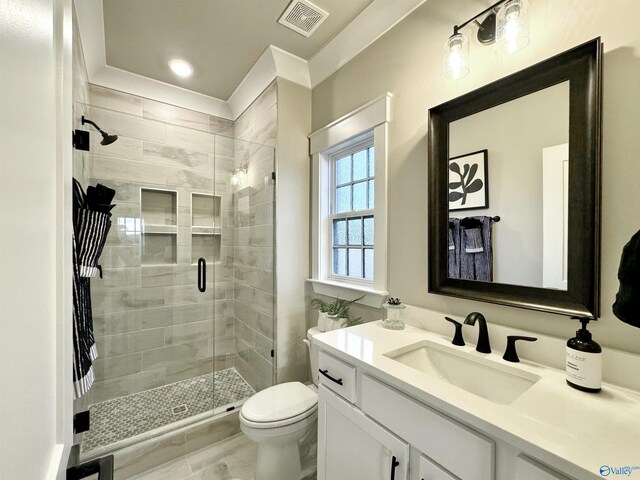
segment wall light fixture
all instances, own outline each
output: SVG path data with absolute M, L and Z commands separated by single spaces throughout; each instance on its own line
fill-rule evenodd
M 242 166 L 234 169 L 234 171 L 231 177 L 231 184 L 234 186 L 240 185 L 246 181 L 248 170 L 248 166 L 246 164 Z
M 478 26 L 477 39 L 482 45 L 490 45 L 497 42 L 497 52 L 501 54 L 511 54 L 525 47 L 529 42 L 528 5 L 528 0 L 500 0 L 462 24 L 454 26 L 452 35 L 446 41 L 443 48 L 443 78 L 456 80 L 465 76 L 469 71 L 468 59 L 469 51 L 469 38 L 459 31 L 472 22 Z M 483 21 L 477 20 L 484 16 Z

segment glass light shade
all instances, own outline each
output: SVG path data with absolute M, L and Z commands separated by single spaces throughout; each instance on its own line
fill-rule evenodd
M 529 29 L 528 0 L 510 0 L 502 5 L 497 14 L 496 19 L 496 34 L 497 52 L 501 54 L 510 54 L 522 49 L 529 43 Z
M 192 65 L 186 61 L 182 59 L 173 59 L 168 62 L 168 64 L 173 73 L 180 77 L 185 78 L 189 77 L 193 74 L 194 70 Z
M 448 38 L 443 47 L 443 76 L 445 79 L 456 80 L 463 77 L 468 74 L 469 70 L 468 65 L 468 56 L 469 42 L 468 37 L 460 33 L 457 33 Z

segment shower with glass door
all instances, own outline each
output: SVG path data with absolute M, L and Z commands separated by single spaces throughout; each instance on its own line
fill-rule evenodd
M 89 152 L 74 152 L 74 176 L 84 188 L 101 184 L 115 191 L 112 225 L 99 260 L 103 276 L 90 279 L 93 325 L 98 356 L 93 365 L 95 379 L 89 392 L 75 401 L 75 411 L 90 410 L 92 428 L 82 435 L 81 456 L 86 459 L 98 457 L 169 431 L 212 418 L 242 404 L 245 399 L 274 382 L 274 346 L 275 324 L 274 291 L 274 150 L 270 147 L 233 138 L 233 123 L 226 121 L 224 134 L 212 132 L 222 121 L 203 114 L 190 119 L 155 112 L 153 108 L 164 105 L 140 99 L 148 107 L 134 114 L 128 104 L 120 109 L 82 103 L 75 104 L 79 129 L 83 128 L 80 115 L 119 139 L 104 145 L 92 129 Z

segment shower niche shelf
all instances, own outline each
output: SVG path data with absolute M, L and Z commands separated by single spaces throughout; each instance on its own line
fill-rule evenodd
M 178 231 L 177 222 L 177 191 L 141 188 L 140 199 L 142 231 L 141 262 L 143 266 L 154 265 L 172 265 L 177 263 L 177 235 Z
M 220 257 L 222 233 L 221 227 L 222 223 L 222 200 L 220 196 L 210 194 L 196 193 L 192 193 L 191 198 L 191 211 L 192 215 L 191 230 L 192 263 L 197 263 L 199 258 L 203 257 L 209 263 L 216 263 L 220 261 Z

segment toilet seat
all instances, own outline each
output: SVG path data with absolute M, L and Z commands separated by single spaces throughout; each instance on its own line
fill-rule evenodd
M 317 392 L 299 382 L 289 382 L 270 387 L 258 393 L 245 402 L 241 409 L 240 418 L 243 424 L 251 428 L 264 429 L 275 428 L 295 424 L 317 413 Z

